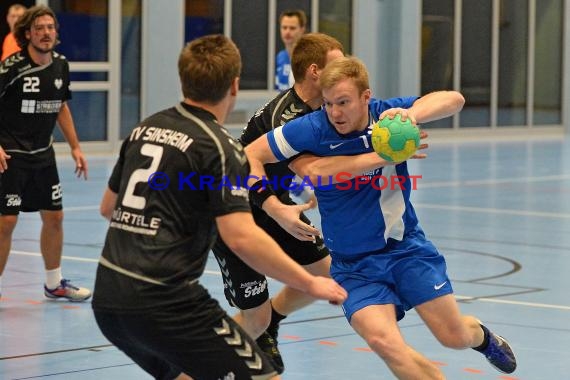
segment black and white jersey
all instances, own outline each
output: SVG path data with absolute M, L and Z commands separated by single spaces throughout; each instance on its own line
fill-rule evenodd
M 249 173 L 249 165 L 241 144 L 216 122 L 212 114 L 204 110 L 182 103 L 174 107 L 157 113 L 140 123 L 125 140 L 108 185 L 118 196 L 103 250 L 101 264 L 117 273 L 114 280 L 99 282 L 94 304 L 101 308 L 137 309 L 139 300 L 117 299 L 113 286 L 139 286 L 146 300 L 155 299 L 157 303 L 173 301 L 164 297 L 165 292 L 183 297 L 189 282 L 196 280 L 203 272 L 209 251 L 217 236 L 215 218 L 234 212 L 250 212 L 246 179 Z
M 239 139 L 244 146 L 248 145 L 259 137 L 272 130 L 283 125 L 288 122 L 309 113 L 313 111 L 298 95 L 293 88 L 281 93 L 275 98 L 269 102 L 256 112 L 242 132 L 242 134 Z M 280 196 L 286 193 L 289 186 L 290 180 L 281 182 L 281 178 L 289 178 L 295 175 L 288 167 L 289 161 L 282 161 L 274 163 L 264 165 L 267 174 L 270 179 L 278 178 L 280 185 L 275 189 L 276 193 Z
M 71 98 L 71 93 L 69 89 L 69 66 L 65 57 L 52 51 L 52 62 L 45 65 L 38 65 L 32 61 L 26 49 L 11 56 L 2 62 L 0 66 L 0 146 L 12 156 L 10 163 L 16 165 L 21 164 L 38 166 L 51 164 L 55 162 L 52 147 L 52 135 L 59 112 L 63 103 Z

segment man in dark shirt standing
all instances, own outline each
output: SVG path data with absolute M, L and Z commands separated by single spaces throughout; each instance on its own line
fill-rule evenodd
M 231 319 L 198 281 L 204 270 L 209 250 L 218 236 L 250 266 L 313 296 L 337 303 L 345 299 L 345 291 L 329 278 L 312 276 L 283 252 L 279 247 L 253 220 L 248 200 L 248 189 L 244 182 L 249 174 L 249 165 L 242 147 L 222 126 L 229 112 L 233 109 L 238 91 L 241 60 L 237 47 L 226 36 L 214 35 L 196 39 L 183 49 L 178 63 L 184 101 L 173 107 L 154 114 L 135 127 L 124 143 L 101 204 L 101 213 L 111 221 L 97 272 L 93 303 L 96 320 L 104 335 L 146 371 L 158 379 L 184 378 L 207 379 L 275 379 L 276 371 L 249 335 Z
M 69 88 L 69 66 L 67 60 L 53 50 L 58 41 L 57 37 L 58 23 L 52 10 L 45 6 L 36 6 L 27 10 L 15 25 L 15 37 L 22 50 L 3 61 L 0 66 L 0 281 L 10 252 L 12 236 L 20 211 L 39 211 L 42 221 L 40 244 L 46 271 L 45 296 L 51 299 L 63 298 L 72 301 L 84 301 L 92 295 L 88 289 L 75 286 L 62 277 L 61 266 L 63 231 L 62 191 L 55 159 L 52 135 L 56 121 L 71 149 L 71 153 L 76 165 L 75 171 L 78 177 L 87 178 L 87 163 L 80 148 L 71 113 L 67 103 L 71 96 Z

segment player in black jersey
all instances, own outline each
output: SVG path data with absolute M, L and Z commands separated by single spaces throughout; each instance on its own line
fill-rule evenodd
M 140 123 L 125 140 L 101 204 L 101 213 L 111 221 L 97 272 L 93 303 L 96 320 L 104 335 L 146 371 L 158 379 L 186 378 L 207 379 L 265 379 L 277 377 L 276 371 L 251 337 L 229 317 L 198 281 L 204 270 L 209 251 L 218 236 L 249 265 L 315 297 L 338 302 L 345 299 L 345 291 L 329 278 L 313 276 L 287 256 L 263 230 L 255 225 L 250 209 L 245 181 L 249 173 L 249 165 L 242 146 L 221 126 L 237 100 L 241 60 L 237 47 L 226 36 L 214 35 L 196 39 L 183 49 L 178 64 L 184 99 L 182 103 L 153 115 Z
M 258 345 L 269 354 L 280 374 L 284 369 L 283 361 L 277 347 L 277 331 L 279 322 L 290 313 L 312 303 L 315 299 L 287 285 L 270 301 L 265 276 L 250 268 L 225 245 L 219 238 L 213 249 L 222 270 L 226 299 L 241 311 L 233 318 L 257 340 Z M 277 241 L 280 246 L 290 257 L 316 275 L 329 276 L 330 256 L 317 230 L 302 212 L 315 205 L 311 202 L 306 204 L 296 205 L 289 195 L 289 184 L 295 175 L 288 167 L 288 161 L 265 165 L 269 179 L 278 178 L 279 186 L 273 189 L 275 197 L 269 197 L 270 193 L 266 191 L 261 197 L 254 193 L 250 200 L 255 222 Z M 343 48 L 341 43 L 332 37 L 321 33 L 310 33 L 302 36 L 295 46 L 292 56 L 292 67 L 296 82 L 292 88 L 281 93 L 263 107 L 250 119 L 239 140 L 245 146 L 272 129 L 280 126 L 289 121 L 309 113 L 322 105 L 321 89 L 318 83 L 320 72 L 328 62 L 343 55 Z M 283 206 L 295 212 L 277 213 L 270 211 Z
M 46 271 L 45 296 L 52 299 L 62 298 L 74 301 L 84 301 L 92 295 L 88 289 L 75 286 L 61 276 L 61 261 L 63 240 L 62 221 L 62 192 L 52 142 L 52 134 L 57 122 L 71 149 L 71 153 L 76 165 L 75 171 L 78 177 L 83 176 L 86 180 L 88 171 L 87 163 L 80 148 L 71 113 L 67 103 L 71 96 L 69 88 L 69 66 L 67 60 L 53 50 L 58 41 L 57 36 L 58 23 L 52 10 L 44 6 L 36 6 L 27 10 L 15 25 L 15 37 L 22 50 L 3 61 L 0 66 L 0 280 L 10 252 L 12 234 L 17 222 L 19 211 L 39 211 L 42 222 L 40 245 Z

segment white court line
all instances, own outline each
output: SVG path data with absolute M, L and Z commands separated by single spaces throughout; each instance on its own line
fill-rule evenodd
M 94 205 L 90 206 L 82 206 L 68 207 L 64 207 L 63 210 L 64 212 L 83 211 L 97 210 L 99 209 L 99 205 Z
M 536 303 L 517 301 L 506 300 L 493 298 L 486 298 L 470 297 L 466 296 L 456 295 L 456 298 L 464 300 L 470 300 L 494 303 L 508 304 L 522 306 L 528 306 L 538 308 L 547 308 L 563 310 L 570 310 L 570 306 Z
M 562 174 L 560 175 L 541 176 L 531 177 L 522 177 L 504 178 L 488 179 L 476 180 L 454 181 L 442 181 L 426 182 L 418 181 L 418 189 L 427 188 L 442 188 L 451 187 L 472 186 L 489 185 L 511 183 L 523 183 L 557 181 L 561 181 L 570 179 L 570 174 Z
M 62 259 L 66 260 L 82 262 L 98 263 L 99 262 L 99 258 L 95 259 L 91 258 L 85 258 L 69 256 L 62 255 Z M 31 252 L 16 250 L 11 250 L 11 254 L 26 256 L 41 257 L 41 254 L 37 252 Z M 214 275 L 220 275 L 221 277 L 221 272 L 217 271 L 215 271 L 205 270 L 204 273 Z
M 499 303 L 520 306 L 524 306 L 538 308 L 545 308 L 570 311 L 570 306 L 549 304 L 507 300 L 492 298 L 480 298 L 471 296 L 454 295 L 461 300 L 471 300 L 479 302 Z M 62 259 L 76 261 L 98 263 L 98 259 L 74 257 L 72 256 L 62 256 Z M 11 250 L 12 254 L 28 256 L 41 257 L 41 254 L 35 252 L 31 252 L 15 250 Z M 210 275 L 214 275 L 221 276 L 221 272 L 219 271 L 205 270 L 204 273 Z
M 459 206 L 454 206 L 438 204 L 420 203 L 414 203 L 414 208 L 422 208 L 466 212 L 487 213 L 505 215 L 525 216 L 529 216 L 564 219 L 570 219 L 570 214 L 566 213 L 558 213 L 534 211 L 488 208 L 477 207 Z

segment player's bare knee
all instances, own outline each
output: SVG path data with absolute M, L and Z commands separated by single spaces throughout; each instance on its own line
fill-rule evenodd
M 14 230 L 17 223 L 17 215 L 4 215 L 0 217 L 0 236 L 6 238 L 11 236 Z
M 392 362 L 390 361 L 395 360 L 400 356 L 402 351 L 406 346 L 404 342 L 400 340 L 390 339 L 384 336 L 376 335 L 365 339 L 370 348 L 384 360 L 387 362 Z
M 54 212 L 42 212 L 41 217 L 44 228 L 47 228 L 54 231 L 58 231 L 63 229 L 63 212 L 59 211 Z

